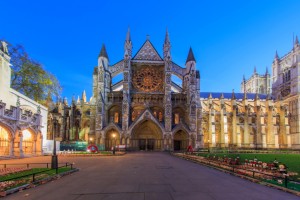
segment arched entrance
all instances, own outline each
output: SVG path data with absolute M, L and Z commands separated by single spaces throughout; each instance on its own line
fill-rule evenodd
M 157 124 L 150 120 L 146 120 L 135 127 L 132 132 L 131 147 L 134 150 L 161 150 L 163 145 L 162 138 L 162 132 L 160 128 L 159 128 Z
M 9 154 L 9 146 L 10 140 L 9 133 L 5 128 L 0 125 L 0 156 L 8 156 Z
M 184 131 L 181 130 L 177 131 L 174 135 L 174 151 L 179 151 L 186 150 L 188 146 L 189 142 L 189 135 Z
M 112 147 L 120 144 L 120 134 L 114 129 L 110 129 L 110 130 L 106 132 L 105 141 L 105 149 L 108 151 L 112 150 Z
M 28 129 L 26 129 L 22 131 L 23 136 L 23 140 L 22 145 L 23 152 L 25 155 L 29 155 L 35 153 L 34 150 L 34 134 Z

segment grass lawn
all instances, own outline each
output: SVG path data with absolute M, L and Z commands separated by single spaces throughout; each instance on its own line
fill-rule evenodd
M 9 179 L 14 178 L 25 176 L 27 177 L 19 178 L 21 179 L 25 179 L 32 180 L 32 175 L 29 174 L 38 173 L 36 176 L 36 180 L 49 176 L 55 175 L 56 173 L 56 169 L 50 170 L 46 168 L 34 168 L 27 171 L 19 172 L 3 176 L 0 177 L 0 181 L 4 181 Z M 58 169 L 58 173 L 66 172 L 67 171 L 71 170 L 71 168 L 69 167 L 63 167 Z M 18 179 L 14 179 L 17 180 L 19 180 Z M 50 171 L 45 171 L 48 170 Z M 27 174 L 28 176 L 26 176 Z M 44 171 L 46 172 L 43 172 Z
M 238 155 L 243 163 L 245 159 L 252 160 L 255 158 L 256 158 L 261 161 L 266 162 L 272 162 L 276 159 L 279 163 L 283 163 L 284 164 L 288 167 L 288 171 L 295 172 L 297 172 L 298 173 L 297 178 L 300 178 L 300 154 L 260 154 L 248 153 L 230 154 L 222 153 L 212 154 L 204 153 L 200 153 L 197 155 L 207 157 L 207 155 L 215 155 L 219 157 L 221 156 L 222 158 L 225 154 L 228 157 L 232 158 L 236 158 Z

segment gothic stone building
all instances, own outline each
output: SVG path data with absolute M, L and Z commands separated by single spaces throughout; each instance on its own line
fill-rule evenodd
M 266 70 L 265 74 L 258 74 L 256 70 L 256 67 L 254 67 L 254 71 L 251 77 L 247 80 L 246 80 L 244 75 L 243 80 L 241 84 L 241 92 L 253 93 L 266 94 L 271 94 L 271 82 L 270 84 L 271 79 L 270 75 L 268 71 L 268 68 L 266 68 Z
M 94 68 L 93 77 L 93 95 L 88 103 L 85 93 L 77 101 L 73 98 L 72 103 L 69 107 L 66 100 L 57 103 L 51 115 L 59 118 L 59 129 L 61 140 L 83 140 L 91 142 L 108 149 L 115 145 L 122 144 L 133 150 L 185 150 L 189 144 L 196 148 L 255 148 L 260 149 L 265 148 L 272 149 L 285 148 L 300 149 L 299 117 L 299 86 L 298 69 L 300 65 L 300 48 L 297 41 L 292 52 L 280 59 L 277 55 L 273 63 L 272 89 L 274 94 L 270 94 L 270 76 L 267 72 L 262 84 L 250 84 L 248 89 L 240 93 L 220 93 L 200 92 L 200 74 L 196 67 L 196 62 L 191 48 L 188 54 L 185 67 L 179 66 L 172 60 L 170 39 L 167 32 L 163 46 L 163 58 L 158 53 L 148 38 L 134 56 L 132 52 L 132 43 L 129 30 L 125 42 L 123 60 L 111 65 L 104 45 L 101 50 L 98 59 L 98 65 Z M 182 86 L 178 85 L 172 81 L 172 76 L 176 76 L 182 80 Z M 113 83 L 112 79 L 122 73 L 124 78 L 118 82 Z M 247 93 L 252 90 L 251 85 L 256 88 L 253 93 Z M 260 76 L 255 73 L 254 78 Z M 48 124 L 52 124 L 50 117 Z
M 0 40 L 0 157 L 5 156 L 13 157 L 16 156 L 20 157 L 36 155 L 41 155 L 47 143 L 44 139 L 47 132 L 47 118 L 48 112 L 47 108 L 36 102 L 12 88 L 11 87 L 11 67 L 10 60 L 11 58 L 9 54 L 6 42 Z

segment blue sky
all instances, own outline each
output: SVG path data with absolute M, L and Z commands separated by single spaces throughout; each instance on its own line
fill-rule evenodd
M 271 65 L 277 49 L 280 57 L 292 49 L 293 35 L 300 35 L 300 0 L 253 0 L 241 1 L 236 0 L 176 1 L 157 0 L 149 1 L 98 1 L 94 0 L 79 1 L 75 0 L 62 2 L 57 0 L 47 1 L 1 1 L 1 22 L 0 39 L 5 39 L 11 43 L 24 45 L 31 57 L 44 64 L 46 69 L 57 76 L 63 87 L 62 97 L 66 96 L 70 100 L 73 94 L 77 96 L 85 89 L 89 99 L 92 93 L 92 77 L 93 69 L 97 64 L 97 59 L 102 43 L 105 43 L 111 65 L 122 59 L 124 48 L 124 42 L 128 26 L 130 26 L 134 55 L 145 41 L 146 35 L 150 35 L 150 40 L 161 55 L 166 28 L 168 27 L 171 41 L 173 61 L 180 65 L 184 66 L 190 45 L 192 47 L 197 61 L 197 66 L 201 74 L 201 91 L 208 92 L 229 92 L 233 89 L 240 92 L 240 84 L 244 73 L 247 79 L 252 73 L 255 65 L 259 73 L 264 73 L 267 66 L 271 72 Z

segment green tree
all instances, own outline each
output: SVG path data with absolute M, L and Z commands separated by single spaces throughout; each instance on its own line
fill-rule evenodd
M 42 104 L 46 105 L 46 101 L 53 96 L 59 96 L 62 89 L 58 80 L 54 75 L 44 69 L 43 65 L 35 60 L 29 57 L 29 56 L 25 49 L 22 45 L 18 45 L 14 46 L 10 45 L 9 48 L 9 53 L 11 57 L 12 71 L 11 87 L 29 97 Z

